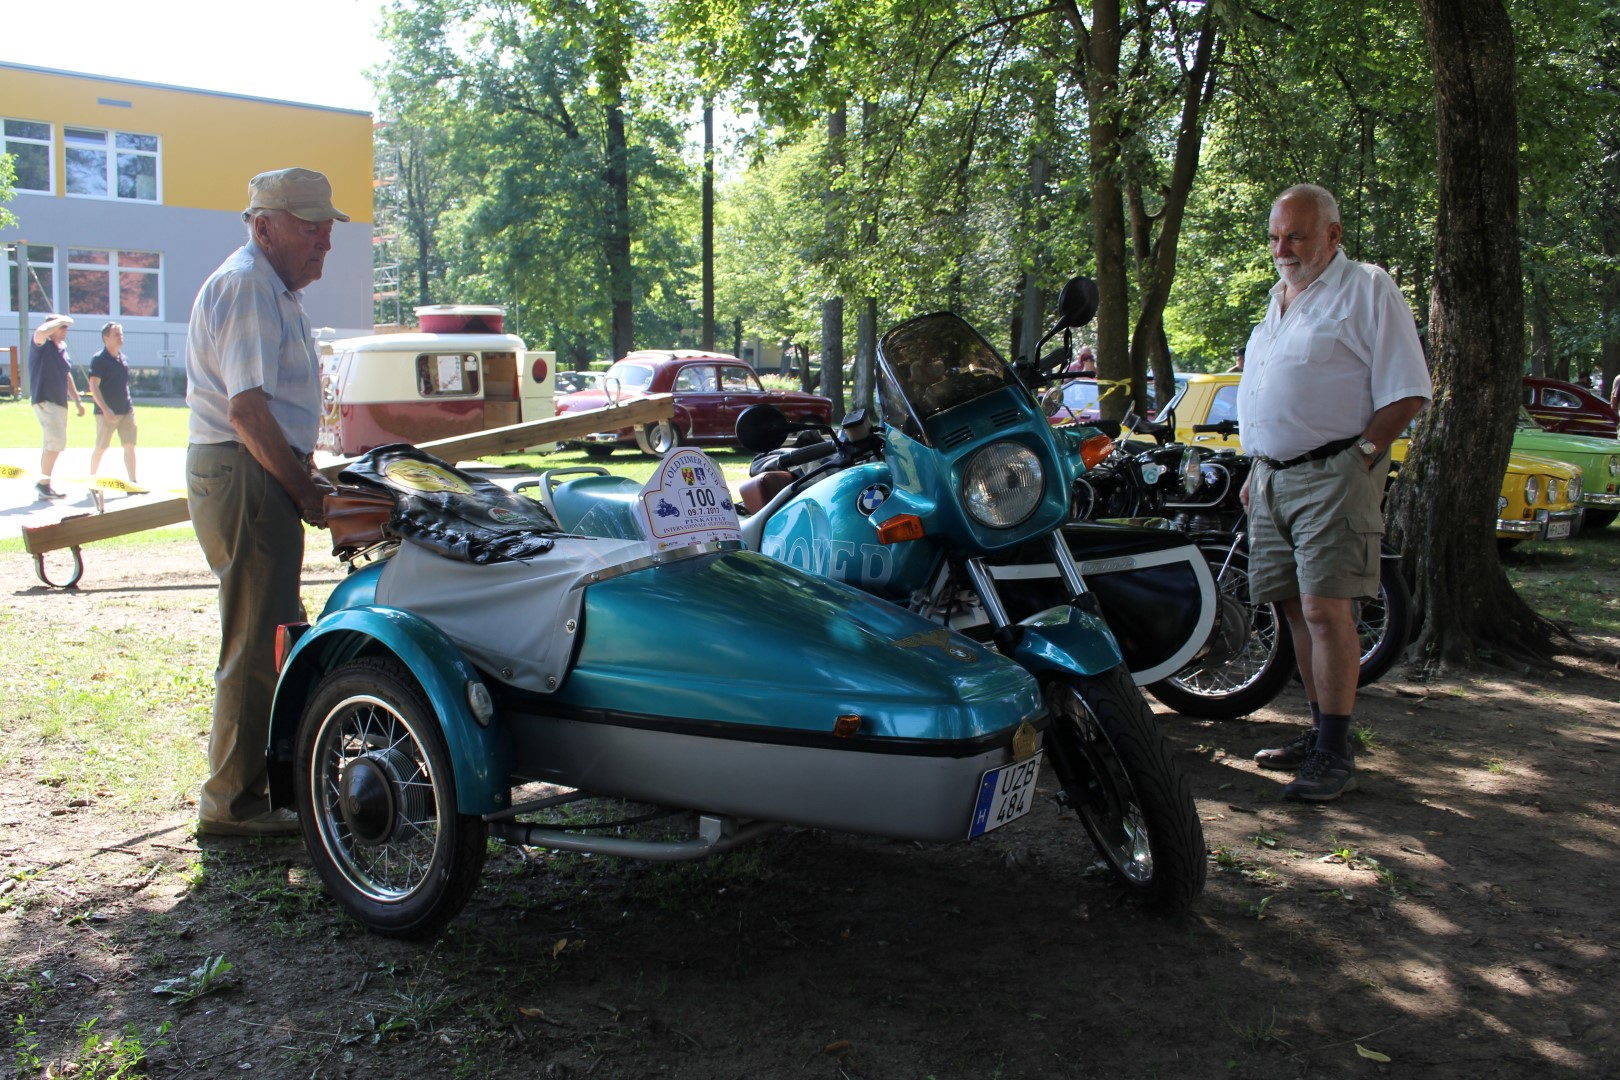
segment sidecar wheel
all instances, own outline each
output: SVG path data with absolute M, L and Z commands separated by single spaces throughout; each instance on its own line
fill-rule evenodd
M 457 814 L 453 769 L 435 713 L 407 668 L 393 658 L 364 658 L 339 666 L 321 681 L 304 712 L 297 745 L 297 791 L 300 820 L 314 868 L 332 894 L 357 920 L 381 935 L 420 939 L 436 933 L 462 909 L 477 885 L 485 857 L 487 825 L 479 816 Z
M 1376 598 L 1356 604 L 1357 627 L 1361 651 L 1358 686 L 1365 686 L 1377 680 L 1397 662 L 1410 637 L 1411 617 L 1411 597 L 1398 559 L 1389 558 L 1380 560 L 1380 588 Z
M 1203 719 L 1228 720 L 1245 716 L 1271 703 L 1287 685 L 1296 668 L 1292 641 L 1285 619 L 1274 604 L 1254 605 L 1248 601 L 1248 574 L 1246 552 L 1227 553 L 1226 547 L 1204 552 L 1217 576 L 1224 624 L 1233 634 L 1231 639 L 1214 643 L 1209 654 L 1168 678 L 1148 685 L 1147 689 L 1161 702 L 1181 715 Z
M 1075 810 L 1099 853 L 1117 874 L 1127 893 L 1163 914 L 1172 914 L 1188 908 L 1202 891 L 1206 876 L 1205 841 L 1187 780 L 1174 763 L 1160 728 L 1124 666 L 1094 676 L 1054 675 L 1043 680 L 1044 697 L 1052 718 L 1047 738 L 1066 802 Z

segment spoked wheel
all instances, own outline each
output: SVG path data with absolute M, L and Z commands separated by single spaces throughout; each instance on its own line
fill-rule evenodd
M 1043 678 L 1044 697 L 1051 716 L 1048 741 L 1066 802 L 1075 810 L 1100 854 L 1121 880 L 1128 894 L 1166 915 L 1186 909 L 1202 891 L 1206 872 L 1204 837 L 1185 776 L 1175 767 L 1163 735 L 1124 666 L 1094 676 L 1052 675 Z
M 679 430 L 671 420 L 661 420 L 641 426 L 635 434 L 639 449 L 644 453 L 662 458 L 682 442 Z
M 1147 686 L 1152 694 L 1167 706 L 1184 715 L 1204 719 L 1226 720 L 1242 717 L 1271 703 L 1287 685 L 1295 668 L 1294 651 L 1287 624 L 1276 607 L 1270 604 L 1254 605 L 1248 599 L 1248 571 L 1246 553 L 1221 547 L 1204 551 L 1217 578 L 1221 616 L 1219 633 L 1206 654 L 1192 665 L 1170 677 Z
M 338 667 L 321 682 L 304 713 L 298 741 L 298 810 L 312 863 L 329 890 L 362 924 L 383 935 L 420 939 L 435 933 L 460 911 L 477 885 L 485 857 L 487 825 L 479 816 L 457 814 L 452 766 L 435 713 L 405 666 L 393 659 L 365 658 Z
M 1380 587 L 1377 597 L 1356 604 L 1356 618 L 1361 651 L 1358 685 L 1364 686 L 1377 680 L 1395 664 L 1410 637 L 1411 621 L 1411 595 L 1402 573 L 1399 558 L 1381 558 L 1380 563 Z

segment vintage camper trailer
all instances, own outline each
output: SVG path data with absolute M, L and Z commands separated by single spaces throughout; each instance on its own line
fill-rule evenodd
M 436 305 L 416 308 L 420 331 L 371 335 L 322 343 L 323 419 L 318 449 L 351 457 L 392 442 L 419 443 L 554 416 L 554 352 L 528 350 L 520 337 L 503 332 L 504 308 L 488 306 Z

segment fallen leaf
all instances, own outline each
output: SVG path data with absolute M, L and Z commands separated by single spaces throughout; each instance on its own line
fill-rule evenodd
M 568 938 L 560 938 L 554 944 L 552 950 L 552 955 L 554 959 L 561 955 L 568 945 Z
M 838 1040 L 825 1045 L 822 1049 L 822 1054 L 839 1054 L 849 1050 L 853 1044 L 848 1040 Z
M 1378 1063 L 1388 1063 L 1392 1060 L 1388 1055 L 1367 1049 L 1358 1043 L 1354 1046 L 1359 1056 Z

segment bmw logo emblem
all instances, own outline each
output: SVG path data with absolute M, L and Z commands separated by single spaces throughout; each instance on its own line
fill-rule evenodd
M 857 499 L 857 508 L 862 515 L 870 515 L 884 503 L 890 494 L 889 489 L 882 485 L 870 485 L 861 491 Z

